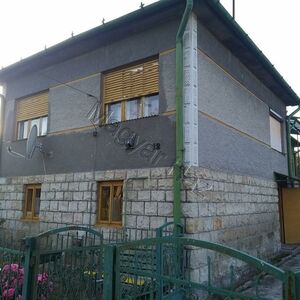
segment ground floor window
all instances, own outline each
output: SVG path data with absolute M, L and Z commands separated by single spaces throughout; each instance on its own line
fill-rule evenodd
M 36 184 L 34 185 L 26 185 L 25 189 L 25 193 L 24 214 L 24 218 L 30 220 L 35 220 L 39 218 L 40 204 L 41 190 L 41 186 L 40 184 Z
M 109 181 L 105 182 L 100 182 L 98 190 L 98 197 L 97 220 L 97 224 L 111 225 L 120 226 L 122 225 L 122 213 L 123 191 L 123 181 Z

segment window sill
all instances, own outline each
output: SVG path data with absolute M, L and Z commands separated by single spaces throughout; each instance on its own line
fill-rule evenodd
M 98 227 L 110 229 L 113 228 L 118 229 L 122 229 L 123 227 L 123 225 L 121 224 L 116 224 L 100 223 L 101 222 L 97 223 L 96 222 L 95 226 Z
M 282 154 L 280 155 L 286 156 L 286 153 L 284 152 L 282 152 L 276 149 L 271 147 L 271 149 L 279 154 Z
M 26 218 L 23 218 L 19 219 L 23 222 L 30 223 L 36 223 L 40 222 L 40 219 L 38 218 L 32 218 L 34 219 Z
M 145 117 L 137 118 L 135 119 L 125 120 L 109 123 L 104 123 L 100 124 L 100 127 L 110 126 L 113 125 L 117 125 L 129 122 L 132 122 L 142 120 L 153 118 L 155 118 L 159 116 L 159 114 L 157 115 L 153 115 Z
M 17 142 L 21 141 L 19 142 L 23 141 L 27 141 L 28 139 L 29 138 L 25 138 L 21 139 L 16 139 L 13 141 Z M 48 135 L 46 134 L 47 135 L 42 135 L 36 137 L 39 138 L 45 137 Z

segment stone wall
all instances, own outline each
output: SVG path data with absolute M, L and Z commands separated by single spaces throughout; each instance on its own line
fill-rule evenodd
M 168 168 L 154 168 L 152 169 L 145 169 L 98 171 L 94 174 L 91 172 L 48 175 L 1 178 L 0 185 L 0 217 L 6 220 L 4 227 L 9 228 L 27 231 L 33 233 L 73 224 L 77 225 L 92 226 L 96 226 L 97 188 L 97 182 L 109 180 L 124 180 L 123 218 L 123 222 L 129 229 L 153 229 L 158 227 L 167 222 L 172 220 L 172 176 Z M 22 220 L 24 200 L 24 184 L 41 183 L 41 196 L 39 222 L 30 222 Z
M 6 218 L 5 227 L 19 230 L 36 231 L 43 231 L 53 228 L 74 224 L 88 226 L 95 226 L 96 219 L 97 187 L 97 182 L 107 180 L 124 180 L 123 221 L 127 228 L 148 230 L 156 228 L 165 223 L 173 220 L 172 189 L 173 183 L 172 168 L 152 168 L 148 169 L 116 170 L 82 173 L 4 178 L 0 179 L 0 218 Z M 277 253 L 280 245 L 280 236 L 277 186 L 274 181 L 253 177 L 230 174 L 197 167 L 193 167 L 185 170 L 182 197 L 182 209 L 186 235 L 191 238 L 207 240 L 225 244 L 238 249 L 243 250 L 255 256 L 267 258 Z M 24 199 L 24 184 L 42 183 L 40 214 L 39 222 L 21 221 Z
M 191 168 L 186 171 L 184 184 L 185 188 L 182 208 L 185 224 L 186 235 L 191 238 L 200 239 L 220 243 L 245 252 L 254 256 L 265 259 L 273 257 L 278 253 L 280 246 L 280 233 L 278 191 L 276 182 L 255 177 L 243 176 L 214 171 L 202 168 Z M 213 272 L 216 276 L 230 271 L 230 264 L 243 271 L 243 264 L 231 258 L 198 249 L 190 249 L 189 254 L 189 261 L 190 275 L 193 280 L 200 281 L 207 280 L 207 256 L 211 256 Z

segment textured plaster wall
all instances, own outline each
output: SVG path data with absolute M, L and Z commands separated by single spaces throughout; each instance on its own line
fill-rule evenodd
M 66 133 L 39 138 L 38 140 L 43 143 L 45 152 L 42 156 L 37 150 L 32 160 L 27 160 L 11 156 L 7 153 L 6 146 L 10 143 L 5 143 L 2 149 L 2 157 L 1 168 L 2 176 L 15 176 L 44 174 L 43 155 L 44 159 L 46 174 L 53 174 L 71 172 L 87 172 L 93 170 L 108 170 L 115 169 L 169 166 L 173 164 L 175 157 L 175 128 L 173 116 L 155 116 L 139 120 L 123 122 L 118 124 L 99 127 L 97 136 L 93 136 L 93 128 L 80 132 Z M 18 141 L 11 144 L 13 148 L 16 152 L 25 153 L 26 141 Z M 125 142 L 134 133 L 136 136 L 134 149 L 126 149 Z M 160 143 L 160 149 L 153 149 L 153 143 Z
M 257 98 L 225 72 L 206 56 L 202 52 L 198 51 L 198 67 L 199 105 L 199 110 L 233 127 L 238 129 L 267 144 L 270 142 L 269 127 L 269 108 L 265 103 Z
M 64 98 L 61 104 L 63 110 L 61 114 L 67 114 L 70 107 L 71 100 L 80 105 L 79 109 L 83 107 L 83 101 L 86 97 L 86 95 L 61 85 L 64 83 L 95 93 L 100 99 L 100 80 L 96 79 L 99 74 L 108 70 L 138 61 L 149 57 L 161 55 L 160 64 L 161 69 L 160 76 L 160 90 L 162 95 L 160 107 L 161 112 L 174 109 L 175 97 L 174 98 L 175 88 L 175 57 L 174 52 L 167 52 L 175 47 L 175 38 L 178 25 L 178 20 L 170 20 L 170 21 L 140 33 L 116 41 L 93 51 L 41 70 L 39 72 L 29 73 L 24 76 L 10 80 L 7 84 L 5 130 L 5 140 L 13 140 L 15 123 L 14 113 L 14 105 L 15 99 L 45 90 L 50 89 L 50 96 L 54 98 L 52 105 L 53 112 L 58 112 L 60 95 L 64 94 L 66 98 Z M 72 127 L 74 122 L 69 119 L 52 125 L 51 131 Z M 79 116 L 78 125 L 86 124 L 88 120 L 82 119 L 80 113 L 73 111 L 75 116 Z M 92 75 L 97 75 L 89 79 L 77 81 Z
M 76 81 L 67 85 L 60 85 L 49 90 L 49 133 L 70 129 L 78 128 L 91 125 L 88 116 L 90 111 L 96 103 L 99 103 L 100 93 L 100 75 L 96 75 L 84 79 Z M 88 97 L 87 94 L 95 95 L 96 99 L 92 97 Z
M 227 48 L 223 45 L 198 21 L 198 48 L 200 49 L 220 66 L 225 70 L 253 94 L 264 102 L 270 107 L 278 113 L 284 116 L 286 112 L 285 106 L 283 102 L 269 90 L 266 86 L 261 83 L 259 79 L 254 76 Z
M 169 21 L 168 23 L 147 31 L 142 34 L 137 34 L 73 59 L 12 81 L 8 83 L 6 102 L 5 132 L 0 165 L 2 176 L 32 175 L 43 174 L 44 170 L 42 156 L 37 152 L 31 162 L 10 156 L 7 152 L 7 146 L 11 145 L 14 150 L 21 153 L 25 153 L 25 141 L 15 141 L 15 99 L 49 88 L 49 115 L 48 124 L 49 134 L 45 137 L 38 138 L 45 148 L 44 158 L 47 174 L 90 171 L 95 168 L 96 170 L 166 166 L 170 166 L 174 163 L 175 145 L 175 130 L 174 117 L 163 115 L 120 123 L 116 131 L 107 127 L 99 127 L 97 137 L 93 137 L 93 128 L 72 132 L 67 131 L 92 125 L 88 117 L 88 113 L 95 103 L 95 99 L 88 96 L 84 93 L 89 93 L 101 99 L 101 72 L 154 55 L 159 56 L 160 70 L 159 86 L 160 98 L 160 115 L 175 110 L 175 58 L 174 45 L 177 21 Z M 125 148 L 124 142 L 131 134 L 137 134 L 136 148 L 129 152 Z M 159 143 L 161 148 L 157 151 L 153 149 L 153 143 Z M 159 159 L 154 158 L 157 153 Z
M 254 176 L 264 177 L 272 179 L 274 176 L 273 172 L 285 174 L 287 173 L 287 162 L 286 155 L 278 152 L 272 149 L 266 144 L 264 144 L 242 133 L 235 129 L 225 125 L 216 120 L 209 117 L 199 112 L 199 165 L 208 168 L 220 170 L 227 170 L 230 172 L 247 175 Z
M 229 51 L 208 31 L 198 21 L 198 52 L 199 126 L 199 166 L 250 175 L 273 178 L 273 171 L 287 174 L 285 122 L 282 123 L 282 131 L 283 153 L 279 153 L 270 147 L 270 135 L 269 110 L 273 109 L 284 119 L 286 111 L 285 104 L 268 89 Z

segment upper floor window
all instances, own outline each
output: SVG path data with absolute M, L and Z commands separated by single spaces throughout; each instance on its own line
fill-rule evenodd
M 44 116 L 46 117 L 42 117 L 30 120 L 22 121 L 18 122 L 18 129 L 17 137 L 19 140 L 22 139 L 26 139 L 28 136 L 31 128 L 35 125 L 37 126 L 38 136 L 42 136 L 47 134 L 47 130 L 48 116 Z
M 16 113 L 17 139 L 26 139 L 28 136 L 31 128 L 35 125 L 37 126 L 39 136 L 45 135 L 47 134 L 48 120 L 48 91 L 17 100 L 16 105 Z
M 280 152 L 282 152 L 283 151 L 282 146 L 282 118 L 278 115 L 275 113 L 271 111 L 270 118 L 270 144 L 272 148 Z
M 106 120 L 107 123 L 117 122 L 151 116 L 158 115 L 159 111 L 159 66 L 158 59 L 153 60 L 105 74 L 104 79 L 104 101 Z

